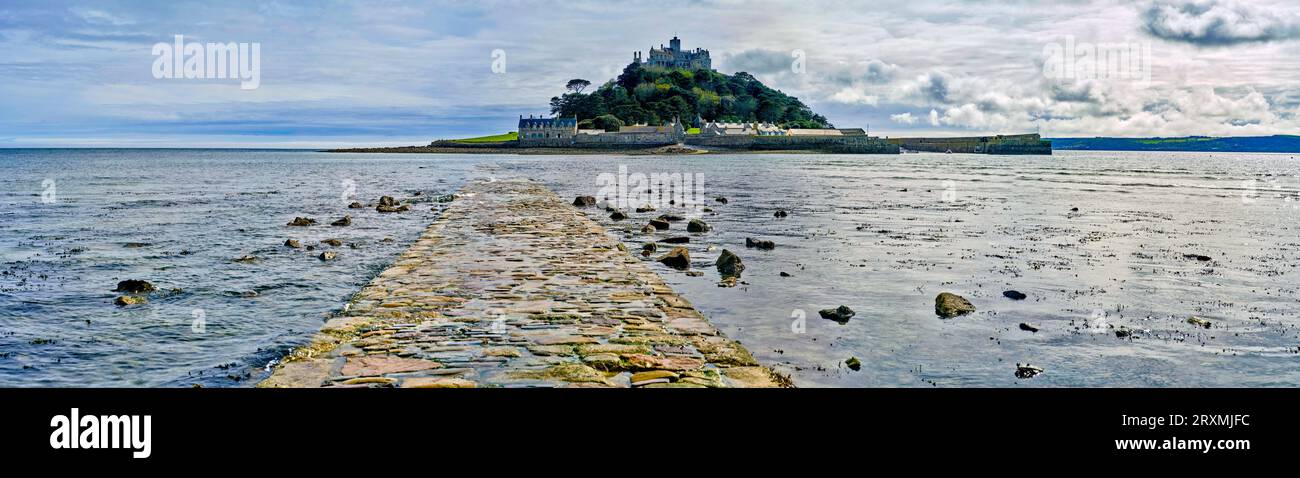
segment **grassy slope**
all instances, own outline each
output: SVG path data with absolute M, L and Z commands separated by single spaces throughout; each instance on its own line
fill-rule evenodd
M 517 140 L 517 132 L 511 132 L 502 134 L 478 137 L 451 140 L 460 143 L 489 143 L 511 141 Z

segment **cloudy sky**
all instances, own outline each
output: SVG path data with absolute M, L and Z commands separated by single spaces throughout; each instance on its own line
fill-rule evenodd
M 599 83 L 616 76 L 633 54 L 679 35 L 686 48 L 708 48 L 720 72 L 744 71 L 804 101 L 840 127 L 867 127 L 881 135 L 938 135 L 1037 132 L 1049 137 L 1096 136 L 1262 135 L 1300 132 L 1300 0 L 1004 1 L 665 1 L 261 2 L 7 1 L 0 3 L 0 147 L 53 146 L 241 146 L 308 147 L 363 144 L 422 144 L 434 139 L 511 131 L 519 114 L 542 114 L 568 78 L 583 78 Z M 237 79 L 154 78 L 155 43 L 172 43 L 179 33 L 189 42 L 260 43 L 260 85 L 244 90 Z M 504 72 L 493 70 L 494 50 L 504 52 Z M 1112 61 L 1120 51 L 1130 52 L 1126 64 Z

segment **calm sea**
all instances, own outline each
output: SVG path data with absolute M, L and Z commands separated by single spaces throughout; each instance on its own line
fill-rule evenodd
M 596 195 L 602 173 L 687 174 L 703 182 L 712 232 L 694 238 L 688 246 L 701 276 L 690 276 L 650 263 L 724 331 L 747 345 L 759 360 L 791 375 L 799 386 L 1294 386 L 1300 382 L 1300 286 L 1296 286 L 1300 171 L 1295 155 L 1256 154 L 1060 152 L 1050 157 L 919 154 L 892 156 L 771 155 L 519 157 L 498 156 L 333 154 L 304 151 L 206 150 L 0 150 L 0 386 L 250 386 L 265 375 L 266 365 L 305 340 L 357 290 L 396 258 L 446 206 L 435 199 L 474 178 L 523 177 L 540 180 L 564 196 Z M 146 279 L 161 289 L 145 306 L 115 307 L 113 287 L 123 279 Z M 723 249 L 734 251 L 747 265 L 738 287 L 721 288 L 711 263 Z M 646 237 L 637 231 L 647 218 L 676 209 L 671 206 L 617 223 L 591 211 L 636 252 Z M 948 290 L 970 299 L 978 312 L 950 320 L 933 313 L 934 296 Z M 346 209 L 349 201 L 374 202 L 382 195 L 422 200 L 407 214 Z M 819 318 L 816 311 L 843 305 L 857 312 L 846 325 Z M 1046 370 L 1033 379 L 1016 379 L 1015 364 L 1028 362 Z M 775 241 L 774 250 L 745 248 L 747 237 Z M 284 226 L 297 215 L 321 222 L 310 229 Z M 288 237 L 318 248 L 313 252 L 282 247 Z M 345 214 L 354 216 L 350 228 L 327 225 Z M 1209 330 L 1186 322 L 1192 315 L 1211 321 Z M 333 262 L 316 259 L 322 249 L 339 253 Z M 856 356 L 863 366 L 854 372 L 842 362 Z M 1026 293 L 1024 301 L 1005 298 L 1007 289 Z M 332 237 L 345 243 L 339 248 L 318 243 Z

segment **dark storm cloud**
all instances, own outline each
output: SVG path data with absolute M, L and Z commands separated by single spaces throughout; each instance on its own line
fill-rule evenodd
M 1218 0 L 1206 1 L 1156 1 L 1142 12 L 1143 27 L 1146 32 L 1158 38 L 1201 46 L 1227 46 L 1241 44 L 1288 40 L 1300 37 L 1300 22 L 1293 16 L 1288 17 L 1259 7 Z

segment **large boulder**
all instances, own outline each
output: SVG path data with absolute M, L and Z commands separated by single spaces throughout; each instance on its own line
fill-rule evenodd
M 746 238 L 746 247 L 751 248 L 757 248 L 761 250 L 771 250 L 775 248 L 775 243 L 770 240 L 763 240 L 751 238 Z
M 936 297 L 935 310 L 936 314 L 944 318 L 950 318 L 971 313 L 977 309 L 966 299 L 958 295 L 947 292 L 943 292 Z
M 697 219 L 693 219 L 688 222 L 687 231 L 694 233 L 700 233 L 707 232 L 712 228 L 708 224 L 701 220 Z
M 147 293 L 155 291 L 156 289 L 154 285 L 144 280 L 128 279 L 119 282 L 114 290 L 118 292 L 123 292 L 135 294 Z
M 833 309 L 824 309 L 819 311 L 819 315 L 824 319 L 833 320 L 842 324 L 847 323 L 855 314 L 855 312 L 847 306 L 842 305 Z
M 690 265 L 690 256 L 688 250 L 684 247 L 675 247 L 663 256 L 657 259 L 657 261 L 673 268 L 681 270 L 689 269 Z
M 715 263 L 720 274 L 724 277 L 739 277 L 745 267 L 743 263 L 739 257 L 727 249 L 723 249 Z

